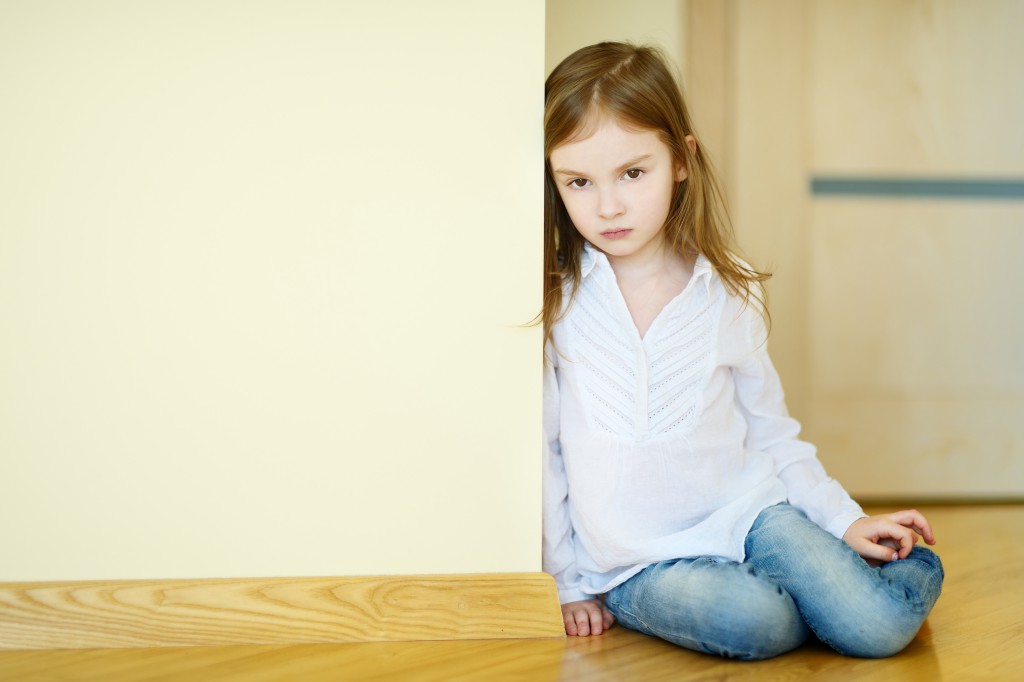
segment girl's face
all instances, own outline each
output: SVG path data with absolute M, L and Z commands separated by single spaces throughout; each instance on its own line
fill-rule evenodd
M 554 149 L 549 158 L 554 180 L 573 224 L 584 238 L 607 255 L 613 264 L 617 261 L 642 262 L 658 254 L 663 241 L 663 231 L 676 185 L 686 178 L 685 167 L 675 162 L 669 149 L 654 132 L 647 130 L 638 131 L 625 128 L 612 118 L 604 117 L 589 137 L 572 141 Z

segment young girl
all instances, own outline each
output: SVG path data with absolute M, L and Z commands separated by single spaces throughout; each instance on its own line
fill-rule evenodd
M 797 647 L 812 633 L 842 654 L 874 658 L 893 655 L 911 642 L 939 595 L 944 574 L 938 556 L 915 542 L 936 542 L 927 520 L 915 510 L 869 517 L 823 469 L 812 445 L 798 440 L 799 424 L 787 415 L 779 380 L 766 351 L 767 330 L 762 283 L 769 275 L 754 270 L 731 251 L 719 193 L 677 87 L 663 59 L 653 49 L 604 42 L 575 52 L 558 66 L 547 80 L 545 120 L 545 404 L 544 569 L 556 578 L 568 635 L 599 634 L 615 621 L 697 651 L 748 659 L 769 658 Z

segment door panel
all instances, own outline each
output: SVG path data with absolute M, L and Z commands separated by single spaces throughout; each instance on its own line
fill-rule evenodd
M 716 10 L 712 0 L 690 0 L 690 45 L 689 81 L 698 85 L 715 76 L 726 79 L 722 88 L 697 88 L 691 102 L 698 123 L 722 110 L 722 163 L 737 233 L 746 254 L 776 272 L 768 288 L 774 323 L 770 348 L 787 390 L 788 401 L 829 471 L 859 498 L 1024 498 L 1024 277 L 1018 264 L 1024 247 L 1024 89 L 1013 65 L 1024 63 L 1024 42 L 1018 39 L 1024 4 L 1012 0 L 904 2 L 880 0 L 730 0 Z M 948 181 L 964 194 L 956 198 L 935 194 L 934 180 Z M 1002 181 L 1010 188 L 999 199 L 984 195 L 987 181 Z M 924 189 L 886 192 L 906 179 L 921 179 Z M 817 180 L 838 180 L 851 189 L 825 193 Z M 715 44 L 694 38 L 708 31 L 723 37 Z M 882 188 L 859 194 L 866 182 L 878 182 Z

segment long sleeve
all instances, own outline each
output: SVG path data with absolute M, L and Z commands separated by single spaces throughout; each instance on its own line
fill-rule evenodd
M 559 439 L 559 392 L 556 372 L 557 354 L 549 348 L 545 350 L 543 395 L 543 569 L 555 578 L 561 603 L 585 599 L 590 596 L 581 591 L 573 543 L 573 531 L 569 512 L 568 485 Z
M 840 539 L 851 523 L 866 514 L 837 481 L 829 477 L 817 457 L 815 446 L 799 439 L 800 424 L 788 414 L 780 380 L 767 352 L 767 331 L 758 310 L 750 305 L 743 313 L 749 350 L 744 359 L 733 369 L 737 402 L 748 426 L 745 444 L 747 448 L 768 453 L 773 458 L 778 476 L 786 486 L 789 502 L 806 513 L 811 520 Z

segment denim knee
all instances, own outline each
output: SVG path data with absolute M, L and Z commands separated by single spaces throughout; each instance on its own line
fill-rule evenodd
M 908 557 L 873 569 L 848 545 L 809 521 L 803 513 L 788 505 L 779 505 L 762 511 L 747 537 L 748 562 L 766 573 L 792 595 L 804 620 L 822 641 L 845 655 L 874 658 L 890 656 L 903 649 L 915 636 L 939 595 L 943 577 L 941 563 L 934 553 L 923 547 L 914 548 Z
M 704 558 L 656 564 L 609 593 L 605 603 L 623 626 L 655 636 L 689 649 L 730 658 L 753 660 L 771 658 L 796 648 L 807 639 L 809 631 L 789 594 L 747 565 Z
M 912 641 L 940 595 L 944 574 L 940 558 L 926 547 L 915 547 L 907 558 L 885 564 L 876 571 L 884 588 L 871 603 L 870 611 L 873 619 L 862 618 L 860 630 L 855 635 L 829 643 L 843 654 L 866 658 L 885 658 L 899 653 Z
M 779 585 L 759 578 L 757 583 L 742 590 L 735 601 L 732 621 L 728 622 L 728 639 L 722 643 L 723 648 L 715 653 L 727 657 L 748 660 L 761 660 L 775 657 L 795 649 L 805 642 L 810 633 L 791 596 Z M 754 568 L 744 567 L 753 577 L 757 577 Z

